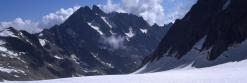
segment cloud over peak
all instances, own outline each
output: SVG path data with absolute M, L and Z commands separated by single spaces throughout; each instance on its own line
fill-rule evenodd
M 80 6 L 76 6 L 71 8 L 66 9 L 62 8 L 54 13 L 51 13 L 47 15 L 43 16 L 42 21 L 42 25 L 41 23 L 40 27 L 45 28 L 49 28 L 55 25 L 55 24 L 59 24 L 63 22 L 68 18 L 70 18 L 68 17 L 74 13 L 74 12 L 80 8 Z
M 162 25 L 167 24 L 171 22 L 173 22 L 177 19 L 179 19 L 183 18 L 185 14 L 189 11 L 193 4 L 195 4 L 197 0 L 121 0 L 120 3 L 112 3 L 112 0 L 107 0 L 107 3 L 104 5 L 100 5 L 100 6 L 104 11 L 109 13 L 110 12 L 115 11 L 123 13 L 131 13 L 136 15 L 141 16 L 151 25 L 152 25 L 155 23 L 162 26 Z
M 124 43 L 125 40 L 124 37 L 113 35 L 109 37 L 103 37 L 102 41 L 103 40 L 102 42 L 101 40 L 101 42 L 106 45 L 108 49 L 113 50 L 121 49 L 125 48 Z
M 164 9 L 162 5 L 163 0 L 123 0 L 119 3 L 112 3 L 112 1 L 111 0 L 107 0 L 107 1 L 106 5 L 100 5 L 100 6 L 104 11 L 109 13 L 110 12 L 115 11 L 123 13 L 131 13 L 136 15 L 141 16 L 147 21 L 148 21 L 149 24 L 152 25 L 155 23 L 160 24 L 158 25 L 163 25 L 164 23 L 164 18 L 163 20 L 164 16 L 165 18 Z
M 16 19 L 12 21 L 8 21 L 2 22 L 0 24 L 0 30 L 10 27 L 13 27 L 19 30 L 23 30 L 27 31 L 31 33 L 39 32 L 43 29 L 36 27 L 40 24 L 36 22 L 32 22 L 31 20 L 25 20 L 21 18 L 16 18 Z
M 99 5 L 102 10 L 108 13 L 112 12 L 113 11 L 124 13 L 130 13 L 135 15 L 142 16 L 151 26 L 155 23 L 161 26 L 168 23 L 173 22 L 177 19 L 179 19 L 183 18 L 185 14 L 189 11 L 193 4 L 195 4 L 197 0 L 122 0 L 117 3 L 113 3 L 112 0 L 107 0 L 106 4 L 103 4 Z M 71 15 L 78 9 L 81 7 L 79 6 L 73 6 L 75 7 L 68 8 L 66 9 L 62 8 L 59 10 L 49 14 L 43 16 L 39 22 L 35 22 L 21 18 L 17 18 L 11 21 L 0 22 L 0 30 L 5 28 L 12 27 L 13 27 L 20 30 L 25 30 L 32 33 L 36 33 L 41 31 L 46 28 L 49 28 L 57 24 L 61 24 L 62 23 Z
M 3 28 L 14 27 L 16 29 L 21 30 L 25 30 L 31 33 L 36 33 L 41 31 L 46 28 L 49 28 L 57 24 L 61 24 L 63 22 L 78 9 L 81 7 L 79 6 L 74 6 L 76 7 L 68 8 L 66 9 L 62 8 L 59 10 L 53 13 L 51 13 L 47 15 L 43 16 L 42 21 L 40 22 L 34 22 L 30 20 L 27 19 L 17 18 L 11 21 L 0 22 L 0 30 L 5 29 Z

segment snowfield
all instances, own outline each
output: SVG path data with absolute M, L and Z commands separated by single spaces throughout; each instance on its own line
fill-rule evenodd
M 112 75 L 98 76 L 78 77 L 71 78 L 57 79 L 52 80 L 34 81 L 6 81 L 2 83 L 247 83 L 247 60 L 242 60 L 244 61 L 235 62 L 231 62 L 211 67 L 203 68 L 194 68 L 190 66 L 184 67 L 186 68 L 175 69 L 167 71 L 152 73 L 138 74 L 118 75 Z

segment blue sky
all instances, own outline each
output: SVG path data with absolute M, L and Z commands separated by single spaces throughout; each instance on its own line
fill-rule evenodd
M 18 17 L 20 17 L 26 19 L 30 19 L 36 21 L 40 20 L 41 17 L 52 12 L 54 12 L 60 9 L 61 8 L 67 8 L 72 7 L 76 5 L 80 5 L 82 6 L 96 4 L 103 4 L 106 2 L 103 0 L 0 0 L 0 10 L 2 10 L 0 14 L 0 21 L 3 21 L 12 20 Z
M 155 23 L 159 25 L 167 24 L 171 22 L 174 22 L 175 19 L 179 19 L 183 17 L 189 10 L 193 4 L 195 4 L 197 0 L 0 0 L 0 29 L 12 26 L 12 27 L 16 27 L 23 30 L 31 30 L 31 32 L 37 32 L 37 28 L 41 29 L 45 28 L 49 28 L 54 25 L 62 23 L 65 20 L 75 11 L 79 8 L 74 6 L 92 6 L 93 4 L 100 5 L 100 7 L 103 11 L 107 12 L 116 11 L 127 13 L 131 13 L 136 15 L 141 16 L 151 25 Z
M 0 10 L 2 10 L 2 12 L 0 14 L 0 21 L 6 21 L 16 19 L 14 18 L 20 17 L 26 19 L 30 19 L 35 21 L 39 21 L 41 17 L 45 15 L 58 10 L 61 8 L 67 8 L 72 7 L 76 5 L 80 5 L 83 6 L 87 5 L 91 6 L 93 4 L 105 4 L 106 2 L 106 0 L 0 0 Z M 175 0 L 164 0 L 164 1 L 162 4 L 164 7 L 166 11 L 170 11 L 174 10 L 174 7 L 172 6 L 176 5 L 170 1 L 175 1 Z M 183 0 L 177 0 L 179 2 L 181 2 L 188 5 L 193 4 L 191 1 Z M 121 1 L 119 0 L 113 0 L 113 3 L 118 3 Z

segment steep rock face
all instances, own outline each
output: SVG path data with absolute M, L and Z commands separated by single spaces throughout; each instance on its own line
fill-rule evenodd
M 60 24 L 36 34 L 30 34 L 25 31 L 18 31 L 13 28 L 9 28 L 4 30 L 0 32 L 1 49 L 0 49 L 2 57 L 0 63 L 0 79 L 9 80 L 27 80 L 48 79 L 66 77 L 78 76 L 85 75 L 120 74 L 133 72 L 135 70 L 141 65 L 141 61 L 146 55 L 151 53 L 171 25 L 159 26 L 155 25 L 151 26 L 141 17 L 136 16 L 131 14 L 120 13 L 114 12 L 109 14 L 105 13 L 96 6 L 93 6 L 92 9 L 86 6 L 79 9 L 67 19 L 64 23 Z
M 65 77 L 72 76 L 72 75 L 77 76 L 84 73 L 80 71 L 81 67 L 77 64 L 70 58 L 66 56 L 63 55 L 59 49 L 55 49 L 51 51 L 42 47 L 42 42 L 40 42 L 38 38 L 36 36 L 25 31 L 18 31 L 11 27 L 4 30 L 0 32 L 0 38 L 1 42 L 0 51 L 1 56 L 0 66 L 1 64 L 0 71 L 0 77 L 1 79 L 10 80 L 23 80 L 44 79 L 48 79 L 61 77 Z M 64 59 L 60 59 L 59 57 L 64 57 Z M 55 54 L 61 54 L 59 55 L 53 55 Z
M 247 14 L 246 5 L 247 1 L 241 0 L 198 0 L 198 1 L 187 14 L 182 20 L 177 20 L 171 28 L 167 33 L 153 54 L 145 59 L 143 63 L 147 63 L 158 60 L 162 58 L 166 58 L 175 57 L 176 59 L 174 63 L 179 62 L 182 60 L 192 62 L 198 59 L 194 57 L 204 56 L 207 61 L 211 61 L 210 65 L 206 65 L 209 63 L 205 63 L 204 65 L 192 65 L 198 67 L 203 67 L 217 64 L 229 61 L 238 61 L 246 58 L 241 55 L 235 55 L 227 59 L 220 60 L 222 62 L 217 62 L 219 60 L 218 56 L 224 56 L 224 53 L 229 50 L 237 44 L 238 44 L 245 40 L 247 36 Z M 192 51 L 196 51 L 200 52 L 195 54 L 193 59 L 184 58 L 190 55 Z M 199 47 L 195 45 L 202 39 L 204 40 Z M 183 63 L 178 63 L 180 64 L 167 69 L 175 68 L 179 66 L 183 65 Z M 194 62 L 193 64 L 198 64 Z M 162 63 L 166 64 L 167 62 Z
M 134 15 L 122 13 L 112 12 L 114 13 L 107 14 L 100 10 L 97 6 L 93 6 L 93 8 L 85 7 L 81 8 L 77 11 L 66 21 L 62 24 L 58 26 L 55 26 L 49 30 L 46 30 L 39 34 L 43 34 L 41 37 L 53 42 L 63 49 L 64 51 L 70 55 L 74 54 L 74 55 L 78 57 L 81 65 L 82 66 L 88 70 L 96 69 L 95 73 L 97 74 L 101 73 L 102 74 L 110 74 L 123 73 L 130 72 L 136 69 L 145 55 L 151 52 L 152 50 L 160 40 L 159 38 L 151 39 L 156 37 L 149 32 L 150 31 L 156 32 L 153 30 L 151 30 L 152 27 L 148 25 L 148 23 L 141 18 Z M 162 27 L 155 27 L 158 28 L 164 28 Z

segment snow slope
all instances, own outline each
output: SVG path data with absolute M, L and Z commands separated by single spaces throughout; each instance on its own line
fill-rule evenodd
M 190 65 L 184 68 L 154 73 L 137 74 L 121 75 L 116 75 L 96 76 L 82 77 L 68 78 L 51 80 L 37 81 L 28 81 L 30 82 L 22 81 L 6 81 L 2 83 L 247 83 L 247 78 L 246 80 L 247 74 L 247 60 L 242 60 L 244 61 L 235 62 L 231 62 L 211 67 L 201 68 L 194 68 L 190 66 Z
M 187 66 L 190 65 L 193 67 L 197 68 L 201 68 L 215 66 L 221 64 L 223 64 L 229 62 L 233 62 L 245 60 L 247 59 L 247 40 L 244 41 L 240 43 L 237 43 L 229 47 L 227 51 L 223 52 L 217 59 L 213 61 L 209 61 L 207 58 L 208 55 L 211 50 L 211 48 L 200 51 L 201 48 L 202 50 L 202 45 L 203 45 L 207 36 L 206 36 L 201 39 L 201 40 L 197 42 L 191 50 L 181 58 L 179 59 L 178 59 L 174 57 L 170 57 L 176 55 L 176 53 L 174 53 L 168 56 L 169 51 L 163 55 L 165 56 L 158 60 L 154 60 L 153 62 L 150 62 L 145 66 L 136 72 L 134 73 L 136 73 L 155 72 L 171 70 L 179 68 L 182 68 Z

